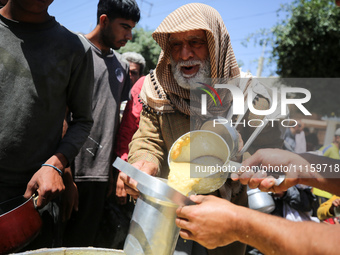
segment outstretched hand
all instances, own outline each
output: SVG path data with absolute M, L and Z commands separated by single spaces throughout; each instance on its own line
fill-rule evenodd
M 239 180 L 242 184 L 247 185 L 252 189 L 257 188 L 263 191 L 267 192 L 271 191 L 276 193 L 284 191 L 297 184 L 301 178 L 312 178 L 310 171 L 309 173 L 310 163 L 298 155 L 288 151 L 277 149 L 260 149 L 253 155 L 242 163 L 242 169 L 237 173 L 232 173 L 231 178 L 235 181 Z M 274 175 L 280 175 L 285 174 L 286 176 L 285 180 L 280 185 L 276 186 Z
M 189 198 L 198 205 L 191 205 L 178 208 L 176 212 L 177 214 L 176 224 L 180 229 L 180 236 L 184 239 L 194 240 L 210 250 L 220 246 L 224 246 L 238 240 L 235 229 L 237 223 L 236 219 L 237 215 L 237 206 L 236 206 L 228 201 L 214 196 L 201 196 L 203 195 L 195 196 L 194 195 Z

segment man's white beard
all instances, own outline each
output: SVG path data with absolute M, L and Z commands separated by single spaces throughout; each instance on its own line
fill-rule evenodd
M 210 63 L 208 59 L 204 61 L 196 60 L 187 61 L 183 61 L 175 62 L 171 57 L 171 69 L 174 76 L 174 78 L 177 82 L 179 86 L 185 89 L 195 88 L 195 87 L 199 86 L 198 82 L 204 82 L 205 78 L 210 78 Z M 195 65 L 199 65 L 199 69 L 197 73 L 193 75 L 187 75 L 183 73 L 182 74 L 181 67 L 188 66 L 193 66 Z

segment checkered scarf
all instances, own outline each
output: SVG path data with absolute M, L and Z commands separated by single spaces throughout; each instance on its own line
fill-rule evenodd
M 171 33 L 185 32 L 192 30 L 205 30 L 207 38 L 211 69 L 211 78 L 223 78 L 227 79 L 239 77 L 240 72 L 238 67 L 230 41 L 228 32 L 219 13 L 213 8 L 207 5 L 198 3 L 193 3 L 182 6 L 167 16 L 155 31 L 152 36 L 162 49 L 157 66 L 154 72 L 146 77 L 140 96 L 146 106 L 158 112 L 172 112 L 177 109 L 183 113 L 191 116 L 198 115 L 198 105 L 200 105 L 200 98 L 193 96 L 190 97 L 190 90 L 186 90 L 179 86 L 175 80 L 171 71 L 169 37 Z M 230 105 L 230 94 L 227 89 L 224 93 L 219 94 L 223 101 L 223 106 L 211 107 L 213 116 L 224 116 Z M 197 109 L 192 110 L 195 104 Z

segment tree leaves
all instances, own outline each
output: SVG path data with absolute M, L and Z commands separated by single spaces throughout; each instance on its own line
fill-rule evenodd
M 333 0 L 298 0 L 290 4 L 284 5 L 280 8 L 280 12 L 285 12 L 287 19 L 282 20 L 272 28 L 272 33 L 267 36 L 272 42 L 273 49 L 271 58 L 277 61 L 277 74 L 284 78 L 317 78 L 315 77 L 329 78 L 340 77 L 340 8 L 336 7 Z M 340 117 L 340 105 L 339 101 L 340 89 L 340 85 L 334 84 L 328 85 L 326 83 L 315 85 L 307 84 L 303 86 L 310 91 L 312 95 L 312 99 L 308 106 L 310 110 L 323 115 L 329 115 L 333 113 Z
M 133 30 L 133 37 L 131 41 L 130 41 L 123 47 L 117 52 L 122 53 L 131 51 L 139 53 L 144 57 L 146 62 L 146 66 L 144 70 L 144 74 L 145 74 L 149 73 L 150 69 L 154 69 L 156 67 L 158 60 L 159 55 L 161 51 L 160 47 L 152 37 L 152 31 L 147 31 L 140 27 L 138 27 Z

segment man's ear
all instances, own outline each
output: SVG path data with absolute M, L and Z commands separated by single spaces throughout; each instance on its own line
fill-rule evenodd
M 99 19 L 99 25 L 102 27 L 106 27 L 108 24 L 109 23 L 109 19 L 107 15 L 106 14 L 102 14 Z

